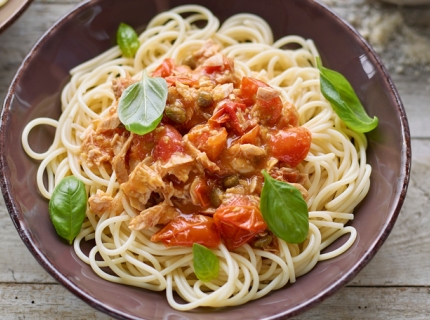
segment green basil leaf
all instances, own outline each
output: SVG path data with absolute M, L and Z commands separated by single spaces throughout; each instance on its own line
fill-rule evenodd
M 122 53 L 125 57 L 133 57 L 139 48 L 140 44 L 137 33 L 135 31 L 132 27 L 124 23 L 121 23 L 118 28 L 116 36 L 117 43 L 119 46 Z
M 50 217 L 58 235 L 66 240 L 71 244 L 80 231 L 86 215 L 87 201 L 87 194 L 84 183 L 72 175 L 62 179 L 59 184 L 55 188 L 49 202 L 49 211 Z
M 317 57 L 317 66 L 320 71 L 320 85 L 322 94 L 330 103 L 333 109 L 336 113 L 345 123 L 349 128 L 357 132 L 369 132 L 376 128 L 378 124 L 378 119 L 375 115 L 373 119 L 368 116 L 357 96 L 354 90 L 346 78 L 342 74 L 324 67 L 322 65 L 319 57 Z
M 142 76 L 142 80 L 129 86 L 121 95 L 118 106 L 118 115 L 120 120 L 129 131 L 140 135 L 145 134 L 155 129 L 160 122 L 162 118 L 166 103 L 168 91 L 167 84 L 164 78 L 154 78 L 148 77 L 146 72 L 144 69 Z
M 309 222 L 307 205 L 300 191 L 290 184 L 274 179 L 263 169 L 262 173 L 264 177 L 264 185 L 261 194 L 260 205 L 260 209 L 264 219 L 269 228 L 277 237 L 282 239 L 289 243 L 302 243 L 307 237 L 309 230 Z
M 196 275 L 198 279 L 204 282 L 208 282 L 218 277 L 219 269 L 219 260 L 217 256 L 209 249 L 201 245 L 194 242 L 193 247 L 193 260 L 194 270 Z

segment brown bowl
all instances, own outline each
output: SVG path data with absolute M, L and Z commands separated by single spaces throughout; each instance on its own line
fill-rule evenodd
M 393 227 L 405 197 L 409 179 L 411 154 L 409 129 L 404 108 L 389 76 L 375 53 L 356 31 L 325 7 L 313 0 L 284 0 L 272 1 L 250 0 L 195 0 L 194 3 L 204 5 L 214 12 L 222 21 L 233 14 L 245 11 L 259 15 L 269 22 L 276 38 L 289 34 L 296 34 L 313 39 L 322 56 L 325 65 L 342 73 L 349 79 L 369 114 L 378 116 L 380 122 L 379 127 L 368 135 L 368 160 L 373 169 L 369 194 L 355 211 L 355 218 L 352 223 L 358 233 L 357 241 L 346 253 L 334 259 L 318 263 L 314 269 L 295 283 L 242 306 L 216 309 L 200 308 L 191 312 L 176 311 L 169 306 L 164 294 L 108 282 L 96 276 L 92 269 L 77 258 L 72 248 L 59 240 L 49 219 L 46 200 L 38 193 L 35 178 L 38 164 L 25 154 L 19 142 L 24 126 L 32 119 L 42 116 L 57 118 L 60 113 L 60 91 L 69 78 L 70 69 L 104 51 L 114 45 L 116 28 L 121 21 L 140 29 L 158 12 L 186 3 L 181 0 L 120 0 L 94 0 L 83 3 L 52 27 L 34 47 L 23 63 L 11 85 L 3 109 L 0 133 L 0 170 L 3 195 L 11 217 L 23 241 L 42 266 L 59 282 L 77 296 L 95 308 L 115 317 L 126 318 L 165 319 L 169 318 L 194 319 L 240 319 L 274 318 L 296 315 L 324 300 L 346 284 L 371 260 L 386 239 Z M 30 144 L 39 151 L 45 150 L 52 140 L 53 131 L 42 128 L 31 131 Z
M 0 8 L 0 34 L 9 27 L 27 8 L 33 0 L 10 0 Z

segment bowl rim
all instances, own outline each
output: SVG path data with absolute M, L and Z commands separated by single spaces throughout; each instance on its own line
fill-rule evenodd
M 295 316 L 315 306 L 331 296 L 355 277 L 371 260 L 390 234 L 397 219 L 406 196 L 410 176 L 411 164 L 411 140 L 409 126 L 405 110 L 399 95 L 389 74 L 374 50 L 360 34 L 346 21 L 324 4 L 314 0 L 306 0 L 308 6 L 315 6 L 323 9 L 330 18 L 336 20 L 345 26 L 351 37 L 355 37 L 375 60 L 377 64 L 376 68 L 380 70 L 382 78 L 386 81 L 390 89 L 390 95 L 394 98 L 399 116 L 402 133 L 402 165 L 399 180 L 402 186 L 396 194 L 397 204 L 393 210 L 391 218 L 385 222 L 385 227 L 381 235 L 351 269 L 347 270 L 344 275 L 340 277 L 324 290 L 302 303 L 290 309 L 272 316 L 266 319 L 277 319 L 281 317 Z M 78 286 L 72 283 L 48 261 L 34 242 L 24 223 L 17 213 L 20 211 L 11 193 L 10 184 L 8 177 L 9 167 L 4 153 L 0 153 L 0 180 L 2 192 L 8 212 L 21 239 L 38 262 L 52 277 L 69 291 L 92 307 L 113 317 L 121 319 L 139 319 L 131 315 L 118 310 L 111 307 L 87 293 Z M 83 12 L 94 5 L 105 0 L 85 0 L 70 10 L 54 23 L 38 40 L 24 59 L 17 71 L 8 89 L 1 114 L 0 133 L 5 129 L 8 120 L 8 116 L 16 87 L 26 68 L 32 61 L 32 57 L 49 38 L 49 36 L 62 26 L 68 19 Z M 0 134 L 0 151 L 5 149 L 5 134 Z M 28 5 L 34 0 L 26 0 Z
M 4 21 L 0 21 L 0 34 L 3 32 L 13 24 L 26 10 L 29 6 L 34 0 L 23 0 L 23 2 L 19 8 L 11 15 L 6 19 Z M 5 6 L 7 5 L 6 3 Z

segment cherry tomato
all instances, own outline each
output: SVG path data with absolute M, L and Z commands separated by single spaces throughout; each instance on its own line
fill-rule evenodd
M 237 115 L 237 112 L 243 111 L 247 108 L 245 104 L 235 102 L 231 100 L 225 100 L 221 102 L 208 122 L 211 126 L 215 126 L 216 124 L 220 125 L 224 124 L 227 128 L 231 128 L 234 132 L 241 135 L 243 133 L 243 129 Z
M 276 130 L 276 132 L 271 134 L 269 138 L 268 144 L 270 152 L 275 158 L 288 164 L 292 167 L 296 167 L 299 163 L 303 161 L 307 155 L 311 146 L 312 138 L 310 131 L 304 127 L 295 127 L 285 130 Z
M 267 226 L 257 205 L 250 200 L 247 196 L 241 195 L 236 195 L 226 204 L 221 205 L 216 211 L 213 217 L 216 225 L 226 246 L 230 251 L 241 246 L 254 238 L 255 235 L 266 230 Z
M 206 151 L 207 155 L 211 161 L 215 161 L 221 155 L 222 151 L 226 148 L 227 142 L 227 136 L 228 136 L 227 132 L 225 128 L 220 128 L 220 129 L 215 131 L 215 130 L 211 131 L 211 136 L 208 138 L 207 143 L 207 149 Z
M 152 154 L 155 160 L 159 160 L 165 161 L 169 160 L 172 155 L 176 152 L 183 152 L 184 148 L 181 135 L 173 126 L 166 124 L 161 124 L 154 132 L 156 145 L 154 149 Z
M 208 130 L 191 130 L 188 134 L 189 139 L 197 149 L 201 151 L 206 153 L 208 157 L 211 161 L 216 161 L 226 147 L 227 143 L 227 137 L 228 135 L 226 129 L 222 127 L 223 128 L 215 128 Z
M 201 215 L 193 215 L 191 216 L 181 216 L 177 217 L 171 221 L 165 226 L 151 237 L 151 241 L 156 242 L 162 241 L 166 247 L 175 246 L 184 246 L 191 247 L 193 243 L 197 243 L 209 248 L 216 248 L 220 243 L 220 236 L 213 218 Z
M 167 77 L 171 75 L 175 66 L 174 63 L 173 59 L 165 59 L 159 67 L 153 72 L 152 77 L 163 77 L 163 78 Z
M 259 87 L 269 87 L 269 85 L 261 81 L 254 78 L 248 77 L 243 77 L 242 79 L 240 96 L 247 105 L 251 105 L 255 103 L 255 97 L 257 93 Z
M 201 207 L 205 208 L 209 207 L 210 203 L 209 195 L 211 190 L 209 187 L 205 178 L 202 178 L 197 185 L 194 190 L 200 203 Z
M 269 101 L 265 101 L 260 99 L 256 99 L 256 103 L 252 109 L 253 115 L 255 115 L 259 118 L 262 123 L 266 125 L 271 126 L 275 125 L 281 115 L 283 106 L 280 97 L 275 97 Z
M 283 107 L 282 113 L 277 123 L 277 128 L 282 129 L 292 127 L 297 127 L 299 124 L 299 116 L 298 112 L 296 108 L 293 104 L 289 103 L 286 103 Z
M 249 77 L 242 77 L 241 90 L 239 96 L 245 104 L 250 105 L 255 104 L 253 108 L 253 112 L 262 122 L 264 124 L 271 126 L 275 124 L 281 115 L 283 106 L 282 101 L 278 96 L 274 98 L 269 101 L 258 99 L 256 97 L 259 87 L 271 87 L 262 81 Z

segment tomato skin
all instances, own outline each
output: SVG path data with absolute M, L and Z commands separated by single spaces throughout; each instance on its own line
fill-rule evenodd
M 278 129 L 282 129 L 292 127 L 298 127 L 299 125 L 299 115 L 297 110 L 295 106 L 288 102 L 283 106 L 281 117 L 278 120 L 277 125 L 276 125 Z
M 210 203 L 209 195 L 211 190 L 207 183 L 206 179 L 203 178 L 199 180 L 199 182 L 195 188 L 195 193 L 200 204 L 202 208 L 206 208 L 209 207 Z
M 160 66 L 158 66 L 156 70 L 153 72 L 152 77 L 163 77 L 163 78 L 167 77 L 171 75 L 175 66 L 174 63 L 173 59 L 165 59 Z
M 245 104 L 249 106 L 254 104 L 253 112 L 262 122 L 264 124 L 271 126 L 275 125 L 281 115 L 283 106 L 282 101 L 279 97 L 275 97 L 269 101 L 265 101 L 261 99 L 256 98 L 257 93 L 259 88 L 269 87 L 271 86 L 262 81 L 249 77 L 243 77 L 241 84 L 241 91 L 239 97 Z
M 209 125 L 215 127 L 223 124 L 232 129 L 235 133 L 240 135 L 243 134 L 243 129 L 237 116 L 236 111 L 243 111 L 247 108 L 245 104 L 235 102 L 231 100 L 225 100 L 221 102 L 220 101 L 219 105 L 212 116 L 208 121 Z
M 276 97 L 269 101 L 265 101 L 260 99 L 256 99 L 256 102 L 252 110 L 253 114 L 257 115 L 262 123 L 268 126 L 272 126 L 276 124 L 281 115 L 283 106 L 280 98 Z
M 193 243 L 197 243 L 209 248 L 215 248 L 221 243 L 220 235 L 216 226 L 213 218 L 207 216 L 196 214 L 198 215 L 182 216 L 177 217 L 171 221 L 151 237 L 151 241 L 156 242 L 162 241 L 166 247 L 177 246 L 182 246 L 191 247 Z
M 237 195 L 227 204 L 221 205 L 216 211 L 213 217 L 216 225 L 228 250 L 236 249 L 254 238 L 255 235 L 266 230 L 267 226 L 258 207 L 250 201 L 248 197 L 241 195 Z
M 261 128 L 260 125 L 257 124 L 257 125 L 240 137 L 239 142 L 241 144 L 249 144 L 258 145 L 258 143 L 260 135 Z
M 155 160 L 160 160 L 165 161 L 169 160 L 172 155 L 176 152 L 184 152 L 184 148 L 181 135 L 173 126 L 166 124 L 161 124 L 155 131 L 155 140 L 156 144 L 153 150 L 152 155 Z
M 295 127 L 284 130 L 280 130 L 275 133 L 270 135 L 268 143 L 270 153 L 277 159 L 286 163 L 293 167 L 295 167 L 306 158 L 310 148 L 312 140 L 312 136 L 309 130 L 304 127 Z
M 241 87 L 241 91 L 240 96 L 246 105 L 251 105 L 255 103 L 255 97 L 257 93 L 259 87 L 268 87 L 270 86 L 262 81 L 249 77 L 244 77 L 242 78 Z
M 210 130 L 202 132 L 198 130 L 195 131 L 191 130 L 188 134 L 189 139 L 197 149 L 201 151 L 206 153 L 210 161 L 216 161 L 219 157 L 226 147 L 227 143 L 227 138 L 228 134 L 225 128 L 221 127 L 222 128 L 214 128 Z

